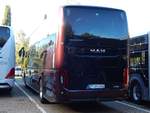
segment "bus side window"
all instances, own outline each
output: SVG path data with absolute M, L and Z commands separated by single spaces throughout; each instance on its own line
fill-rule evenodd
M 45 65 L 46 61 L 47 50 L 45 50 L 41 53 L 40 58 L 41 58 L 43 62 L 43 67 Z
M 45 49 L 40 55 L 40 58 L 44 58 L 44 57 L 47 52 Z

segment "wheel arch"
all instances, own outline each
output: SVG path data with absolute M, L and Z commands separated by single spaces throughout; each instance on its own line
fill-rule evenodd
M 143 80 L 140 74 L 132 74 L 129 76 L 131 76 L 129 80 L 129 91 L 128 89 L 129 93 L 129 97 L 130 96 L 131 88 L 134 83 L 137 82 L 139 83 L 142 89 L 142 100 L 146 100 L 148 97 L 148 92 L 147 88 L 146 88 Z

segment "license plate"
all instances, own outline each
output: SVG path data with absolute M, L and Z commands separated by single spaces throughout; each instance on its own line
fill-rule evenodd
M 89 84 L 87 87 L 87 89 L 104 89 L 105 88 L 105 84 Z

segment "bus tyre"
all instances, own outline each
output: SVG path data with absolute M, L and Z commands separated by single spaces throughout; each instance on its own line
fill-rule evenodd
M 47 102 L 45 98 L 44 99 L 43 90 L 43 83 L 41 78 L 40 81 L 40 93 L 39 91 L 40 95 L 40 99 L 41 103 L 46 104 Z
M 26 88 L 28 88 L 28 86 L 26 80 L 25 73 L 23 73 L 23 80 Z
M 142 99 L 142 89 L 140 83 L 136 81 L 137 82 L 132 83 L 131 86 L 130 94 L 131 100 L 132 101 L 137 104 L 141 104 L 140 103 Z
M 12 86 L 11 88 L 6 89 L 6 92 L 9 94 L 11 94 L 12 90 Z

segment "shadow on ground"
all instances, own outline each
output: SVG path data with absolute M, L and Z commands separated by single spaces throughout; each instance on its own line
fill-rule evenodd
M 105 105 L 101 103 L 91 102 L 87 102 L 83 103 L 84 102 L 80 103 L 75 103 L 69 104 L 65 104 L 62 106 L 68 107 L 74 111 L 74 112 L 87 113 L 122 113 L 118 111 L 116 111 L 116 110 Z
M 0 98 L 3 97 L 11 97 L 12 95 L 11 96 L 12 93 L 13 92 L 7 89 L 0 89 Z

